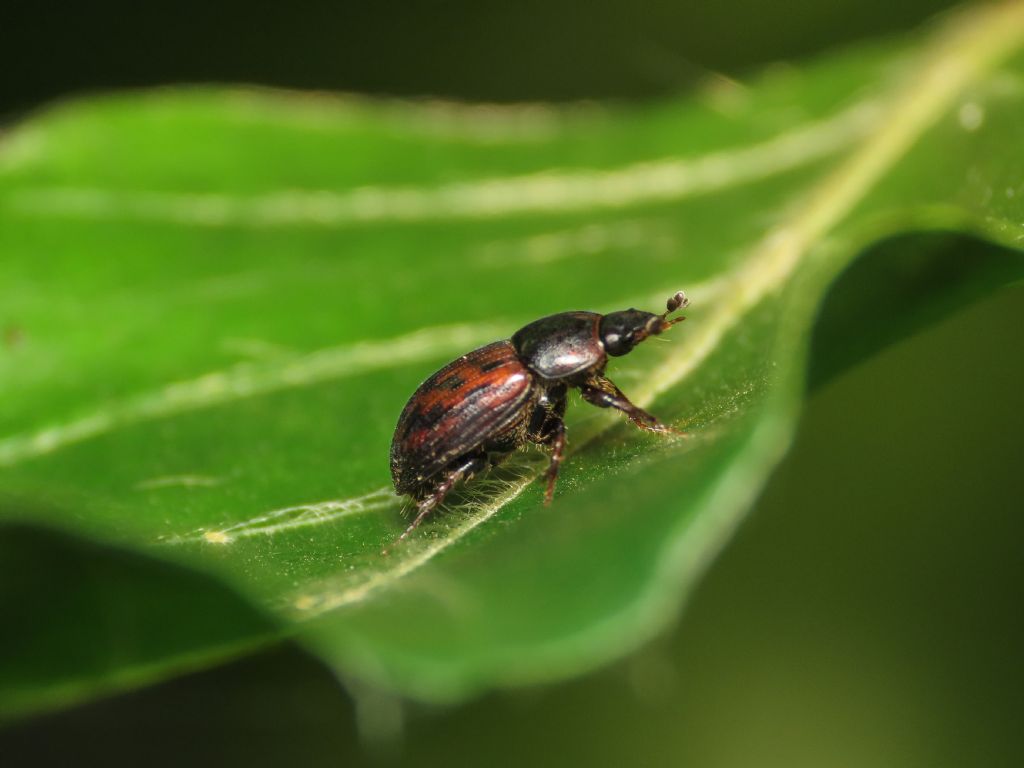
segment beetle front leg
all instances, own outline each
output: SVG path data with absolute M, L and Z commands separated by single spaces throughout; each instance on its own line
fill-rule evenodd
M 601 376 L 595 376 L 579 387 L 583 399 L 595 406 L 605 408 L 611 407 L 624 412 L 636 426 L 646 431 L 681 435 L 685 434 L 661 422 L 654 416 L 631 402 L 611 380 Z

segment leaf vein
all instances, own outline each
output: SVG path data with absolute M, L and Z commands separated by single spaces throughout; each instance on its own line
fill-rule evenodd
M 323 190 L 288 190 L 247 197 L 213 193 L 189 193 L 146 190 L 120 191 L 81 187 L 52 187 L 25 189 L 10 194 L 8 200 L 12 209 L 26 215 L 62 215 L 101 219 L 140 219 L 189 225 L 258 227 L 300 225 L 343 226 L 354 224 L 419 222 L 443 219 L 474 219 L 542 213 L 616 209 L 680 199 L 757 181 L 812 163 L 837 152 L 874 129 L 880 107 L 875 101 L 861 101 L 825 119 L 801 125 L 773 138 L 749 146 L 718 151 L 696 158 L 674 157 L 605 170 L 545 171 L 529 175 L 490 178 L 431 187 L 364 187 L 342 192 Z

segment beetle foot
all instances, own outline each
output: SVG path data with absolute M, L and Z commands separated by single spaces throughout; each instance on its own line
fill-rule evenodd
M 689 437 L 689 433 L 671 426 L 664 424 L 649 414 L 643 414 L 646 418 L 638 416 L 630 418 L 634 424 L 642 430 L 654 433 L 672 435 L 680 437 Z
M 556 464 L 545 473 L 546 483 L 546 487 L 544 497 L 544 505 L 549 506 L 552 502 L 558 474 L 558 468 Z
M 429 513 L 435 508 L 440 500 L 435 494 L 417 504 L 417 514 L 413 520 L 400 536 L 381 550 L 382 556 L 388 556 L 392 548 L 398 545 L 412 533 Z

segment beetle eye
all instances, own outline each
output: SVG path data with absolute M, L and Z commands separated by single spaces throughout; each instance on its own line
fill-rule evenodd
M 622 356 L 631 351 L 635 343 L 633 323 L 629 322 L 628 311 L 612 313 L 603 317 L 599 332 L 607 354 L 611 356 Z
M 612 331 L 605 334 L 603 340 L 606 352 L 612 356 L 621 356 L 627 354 L 634 346 L 634 333 L 631 331 L 621 333 Z

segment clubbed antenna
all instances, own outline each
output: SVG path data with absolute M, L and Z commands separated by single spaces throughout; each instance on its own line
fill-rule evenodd
M 666 303 L 666 312 L 661 316 L 667 325 L 673 325 L 684 320 L 686 318 L 681 316 L 670 320 L 667 319 L 667 315 L 677 310 L 685 308 L 690 304 L 689 300 L 683 291 L 677 291 L 674 295 L 669 298 Z
M 667 310 L 666 314 L 672 313 L 678 309 L 687 307 L 689 304 L 689 300 L 683 291 L 679 291 L 669 298 L 666 304 Z

